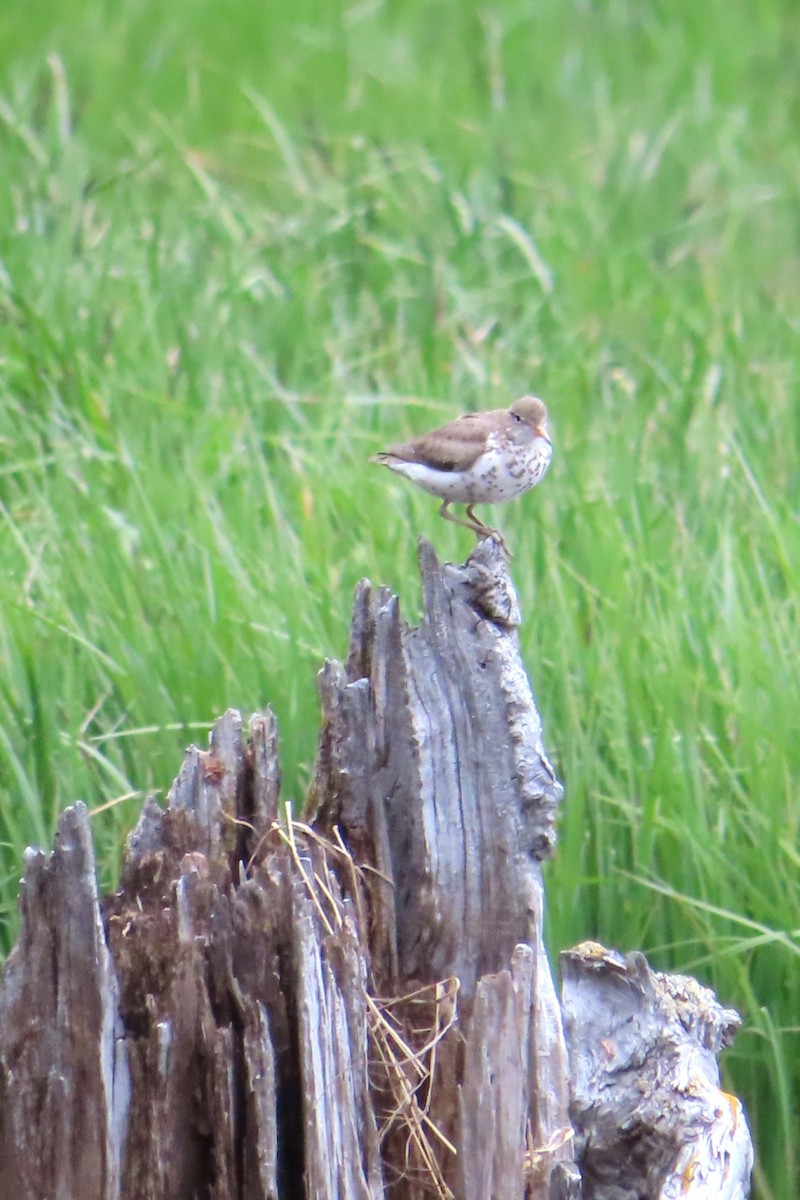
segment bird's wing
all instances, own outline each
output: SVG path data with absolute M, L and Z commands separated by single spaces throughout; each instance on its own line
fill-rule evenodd
M 496 413 L 483 413 L 465 414 L 447 425 L 410 442 L 392 446 L 387 452 L 390 456 L 408 462 L 422 464 L 438 470 L 456 472 L 469 470 L 485 448 L 488 435 L 495 428 L 494 420 Z

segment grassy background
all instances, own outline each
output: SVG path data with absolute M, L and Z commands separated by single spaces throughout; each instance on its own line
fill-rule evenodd
M 799 588 L 800 79 L 796 67 L 800 12 L 793 0 L 487 2 L 403 0 L 277 4 L 138 0 L 37 2 L 0 9 L 0 903 L 9 947 L 23 846 L 49 842 L 57 812 L 79 797 L 96 807 L 119 800 L 94 818 L 105 884 L 113 882 L 121 837 L 135 820 L 143 791 L 168 785 L 184 746 L 227 706 L 274 705 L 281 721 L 286 795 L 301 798 L 314 754 L 317 720 L 314 674 L 325 656 L 344 652 L 352 586 L 364 574 L 400 590 L 408 616 L 418 607 L 414 538 L 424 531 L 446 557 L 465 557 L 471 536 L 437 519 L 434 501 L 365 463 L 370 451 L 465 409 L 503 404 L 525 389 L 550 401 L 557 458 L 543 488 L 493 515 L 508 534 L 526 619 L 522 640 L 555 762 L 567 786 L 558 859 L 547 869 L 552 949 L 592 936 L 699 976 L 744 1013 L 747 1026 L 723 1064 L 728 1085 L 744 1097 L 757 1141 L 757 1195 L 788 1200 L 796 1195 L 800 1097 Z

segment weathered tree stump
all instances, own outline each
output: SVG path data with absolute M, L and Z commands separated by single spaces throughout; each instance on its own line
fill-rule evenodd
M 99 899 L 88 816 L 81 804 L 63 813 L 52 854 L 27 851 L 19 942 L 6 963 L 0 989 L 0 1195 L 23 1200 L 365 1200 L 440 1197 L 480 1200 L 746 1195 L 752 1151 L 741 1107 L 717 1089 L 716 1057 L 736 1019 L 691 980 L 653 975 L 639 955 L 624 960 L 599 947 L 581 947 L 564 957 L 564 1001 L 560 1005 L 542 940 L 542 861 L 555 847 L 554 818 L 563 793 L 543 750 L 541 722 L 517 648 L 518 607 L 499 546 L 486 539 L 463 567 L 441 566 L 426 542 L 420 548 L 425 613 L 417 629 L 402 622 L 396 597 L 365 583 L 357 591 L 347 662 L 321 671 L 322 723 L 308 825 L 280 813 L 276 728 L 270 712 L 252 718 L 244 742 L 239 715 L 230 711 L 215 724 L 207 751 L 190 748 L 164 810 L 150 799 L 131 834 L 117 892 Z

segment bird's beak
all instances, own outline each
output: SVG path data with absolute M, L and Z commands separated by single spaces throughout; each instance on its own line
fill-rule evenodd
M 549 435 L 546 428 L 542 425 L 538 425 L 533 428 L 536 436 L 543 439 L 549 443 L 551 442 Z

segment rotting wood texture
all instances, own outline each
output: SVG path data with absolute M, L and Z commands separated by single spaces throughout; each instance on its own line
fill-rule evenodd
M 543 749 L 541 722 L 517 647 L 518 603 L 499 546 L 487 538 L 461 567 L 439 564 L 426 542 L 420 548 L 424 611 L 418 628 L 404 624 L 396 597 L 364 582 L 357 591 L 347 662 L 321 671 L 322 723 L 307 825 L 280 814 L 277 733 L 271 712 L 251 718 L 245 738 L 238 713 L 229 712 L 215 724 L 207 751 L 190 748 L 164 808 L 149 799 L 130 836 L 118 890 L 99 898 L 88 814 L 80 804 L 62 814 L 53 852 L 28 851 L 21 891 L 21 929 L 0 984 L 0 1195 L 35 1200 L 411 1200 L 434 1196 L 476 1200 L 746 1196 L 751 1146 L 739 1103 L 717 1090 L 716 1055 L 735 1027 L 734 1016 L 691 980 L 653 975 L 641 958 L 581 946 L 565 957 L 563 1010 L 543 945 L 541 860 L 553 852 L 555 814 L 563 793 Z

